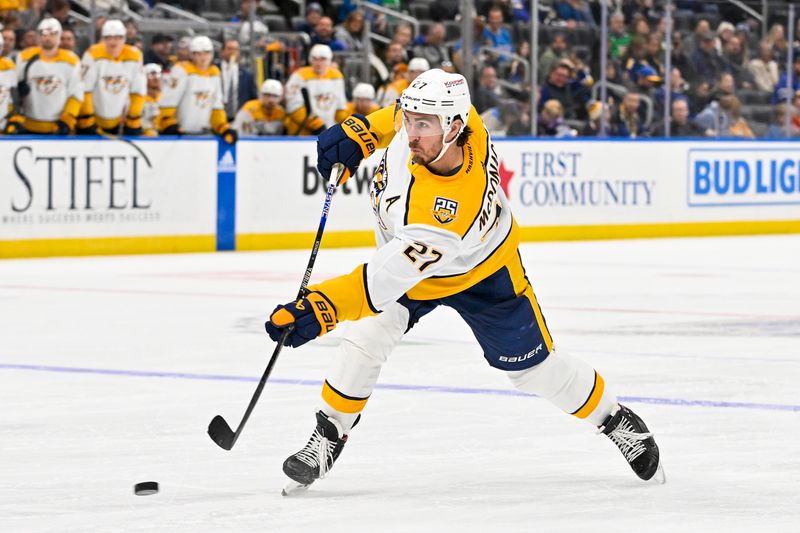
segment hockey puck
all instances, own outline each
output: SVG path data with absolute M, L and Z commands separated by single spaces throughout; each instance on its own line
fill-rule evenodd
M 153 481 L 147 481 L 134 484 L 134 492 L 136 495 L 143 496 L 155 494 L 159 492 L 159 486 L 157 482 Z

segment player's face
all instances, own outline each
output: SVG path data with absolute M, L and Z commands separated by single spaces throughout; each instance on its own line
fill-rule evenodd
M 312 68 L 317 75 L 323 75 L 330 65 L 330 61 L 326 58 L 322 57 L 315 57 L 311 59 L 311 64 Z
M 266 110 L 270 111 L 275 108 L 279 101 L 280 97 L 276 95 L 262 94 L 261 97 L 261 101 L 262 105 Z
M 153 72 L 147 75 L 147 86 L 149 90 L 160 90 L 161 86 L 161 74 Z
M 356 112 L 364 115 L 369 114 L 372 104 L 372 100 L 368 98 L 354 98 L 354 105 Z
M 403 112 L 403 126 L 408 136 L 409 147 L 414 161 L 420 164 L 427 164 L 433 161 L 439 154 L 443 145 L 443 130 L 439 116 L 410 112 Z
M 121 53 L 124 43 L 124 36 L 108 36 L 103 38 L 103 41 L 107 51 L 112 57 L 116 58 Z
M 60 40 L 60 32 L 53 32 L 48 30 L 44 30 L 39 32 L 41 47 L 45 50 L 52 50 L 58 47 Z
M 192 52 L 192 59 L 194 63 L 200 70 L 204 70 L 208 68 L 211 64 L 213 57 L 213 52 L 204 51 L 202 52 Z

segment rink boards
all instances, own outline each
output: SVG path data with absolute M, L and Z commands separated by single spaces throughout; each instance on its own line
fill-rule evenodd
M 0 257 L 302 248 L 311 243 L 318 224 L 325 187 L 315 170 L 316 152 L 314 139 L 242 139 L 234 150 L 211 139 L 137 139 L 132 142 L 95 138 L 78 139 L 2 138 L 0 150 Z M 663 141 L 497 139 L 499 170 L 490 177 L 505 191 L 526 240 L 554 240 L 777 233 L 800 232 L 800 146 L 791 142 L 677 140 Z M 335 195 L 324 239 L 325 246 L 373 245 L 370 179 L 381 154 L 374 155 Z

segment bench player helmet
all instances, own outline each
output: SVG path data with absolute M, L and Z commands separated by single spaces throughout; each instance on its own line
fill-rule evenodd
M 441 130 L 434 133 L 442 135 L 443 147 L 439 154 L 432 162 L 438 161 L 450 146 L 466 128 L 471 104 L 469 89 L 465 77 L 459 74 L 448 73 L 440 69 L 433 69 L 425 72 L 416 78 L 409 87 L 404 90 L 399 99 L 399 103 L 402 113 L 396 114 L 403 117 L 402 128 L 406 127 L 404 116 L 406 112 L 418 113 L 438 116 L 441 124 Z M 462 121 L 456 135 L 448 143 L 447 138 L 452 124 L 458 119 Z

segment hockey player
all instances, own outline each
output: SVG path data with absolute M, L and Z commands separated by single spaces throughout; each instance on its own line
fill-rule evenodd
M 235 129 L 243 133 L 254 135 L 283 135 L 285 128 L 286 113 L 280 104 L 283 94 L 283 87 L 278 80 L 268 79 L 263 82 L 260 90 L 261 98 L 248 101 L 238 112 L 234 124 Z
M 154 63 L 147 63 L 143 68 L 145 74 L 147 87 L 142 114 L 142 127 L 144 131 L 144 135 L 151 136 L 156 136 L 158 131 L 158 126 L 157 121 L 160 111 L 159 105 L 161 92 L 162 69 L 161 65 Z
M 7 117 L 12 113 L 13 105 L 12 92 L 17 86 L 16 67 L 13 61 L 6 57 L 0 56 L 0 131 L 4 131 L 6 127 Z M 0 50 L 2 50 L 4 45 L 4 40 L 2 34 L 0 34 Z
M 61 25 L 54 17 L 41 20 L 37 28 L 40 39 L 40 46 L 26 48 L 17 57 L 17 78 L 19 95 L 22 102 L 23 116 L 14 117 L 6 130 L 10 133 L 33 133 L 66 135 L 73 132 L 83 96 L 83 92 L 80 77 L 80 60 L 74 53 L 59 48 Z
M 336 111 L 336 121 L 340 123 L 349 116 L 355 114 L 367 115 L 379 109 L 379 107 L 375 101 L 376 92 L 373 86 L 367 83 L 359 83 L 354 88 L 352 94 L 353 100 L 347 104 L 343 110 Z
M 92 45 L 83 55 L 82 64 L 84 96 L 77 126 L 77 134 L 91 134 L 100 131 L 118 134 L 122 125 L 122 133 L 126 135 L 139 135 L 143 134 L 142 117 L 146 84 L 141 51 L 135 47 L 125 44 L 126 28 L 122 21 L 115 19 L 109 19 L 103 24 L 101 32 L 102 42 Z
M 332 65 L 332 52 L 329 46 L 322 44 L 313 45 L 309 53 L 310 66 L 303 67 L 295 71 L 289 78 L 286 85 L 286 110 L 296 128 L 291 128 L 292 124 L 287 126 L 287 133 L 294 135 L 320 134 L 325 128 L 336 124 L 336 111 L 344 108 L 347 102 L 343 74 Z
M 382 87 L 379 102 L 382 107 L 393 105 L 402 92 L 421 74 L 429 70 L 430 66 L 428 62 L 425 58 L 412 58 L 409 62 L 405 71 L 398 65 L 393 81 Z
M 318 168 L 324 177 L 330 176 L 332 164 L 343 163 L 347 169 L 341 181 L 354 174 L 360 162 L 377 149 L 388 147 L 373 177 L 371 197 L 376 219 L 377 253 L 351 273 L 309 287 L 303 298 L 275 308 L 265 328 L 275 341 L 290 327 L 285 344 L 295 348 L 334 329 L 339 321 L 354 320 L 330 366 L 322 390 L 323 407 L 316 414 L 317 425 L 305 447 L 285 460 L 282 470 L 298 485 L 305 486 L 324 476 L 336 461 L 374 388 L 382 365 L 407 330 L 440 304 L 455 309 L 471 328 L 490 366 L 505 372 L 516 389 L 545 398 L 566 413 L 587 421 L 613 440 L 639 478 L 664 480 L 657 445 L 642 420 L 627 407 L 620 405 L 600 374 L 588 364 L 556 348 L 522 264 L 518 248 L 520 233 L 500 184 L 498 155 L 472 103 L 464 76 L 435 69 L 422 74 L 402 94 L 397 108 L 386 107 L 366 117 L 353 115 L 318 138 Z
M 162 133 L 176 135 L 185 134 L 202 134 L 210 130 L 229 144 L 235 143 L 238 138 L 237 132 L 227 122 L 222 100 L 222 89 L 219 69 L 211 64 L 213 57 L 213 45 L 210 39 L 204 36 L 197 36 L 192 39 L 190 46 L 192 62 L 180 62 L 173 66 L 168 77 L 163 80 L 160 107 L 159 123 Z

